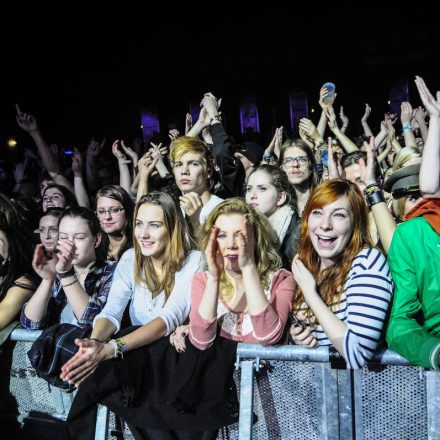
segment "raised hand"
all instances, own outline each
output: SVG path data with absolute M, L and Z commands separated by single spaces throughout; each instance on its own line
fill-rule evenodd
M 328 91 L 327 88 L 323 87 L 320 89 L 320 93 L 319 104 L 324 111 L 326 111 L 325 110 L 327 106 L 332 106 L 336 98 L 337 95 L 336 92 L 331 100 L 327 100 Z
M 118 147 L 121 141 L 117 140 L 112 144 L 112 152 L 113 154 L 117 159 L 120 164 L 127 164 L 131 162 L 130 160 L 127 160 L 125 155 L 120 151 Z
M 197 193 L 193 192 L 189 192 L 179 197 L 180 205 L 185 212 L 186 216 L 192 221 L 199 218 L 200 212 L 203 207 L 202 199 Z
M 332 105 L 326 105 L 324 109 L 324 111 L 328 121 L 328 125 L 329 127 L 332 131 L 338 128 L 336 118 L 336 116 Z
M 343 109 L 343 105 L 342 107 L 341 105 L 339 115 L 342 123 L 343 125 L 343 127 L 347 127 L 349 123 L 349 119 L 348 118 L 345 114 Z
M 440 117 L 440 91 L 437 91 L 436 96 L 436 100 L 429 90 L 426 85 L 424 81 L 420 76 L 416 76 L 415 82 L 422 102 L 430 117 Z
M 61 273 L 69 271 L 72 267 L 72 262 L 75 257 L 76 246 L 75 246 L 74 242 L 68 239 L 59 239 L 56 248 L 58 252 L 57 257 L 58 255 L 58 260 L 56 264 L 56 271 Z
M 374 137 L 370 137 L 369 143 L 365 141 L 363 145 L 366 151 L 367 155 L 367 163 L 362 159 L 359 160 L 359 164 L 361 172 L 360 180 L 364 182 L 368 187 L 368 185 L 376 183 L 375 169 L 376 155 L 376 149 L 374 141 Z
M 214 279 L 219 280 L 223 271 L 224 265 L 224 260 L 222 255 L 218 244 L 217 237 L 219 233 L 219 228 L 213 225 L 211 232 L 205 251 L 205 256 L 208 270 L 208 274 Z
M 365 110 L 364 114 L 361 119 L 361 122 L 366 123 L 371 113 L 371 108 L 367 102 L 365 105 Z
M 316 294 L 316 281 L 312 273 L 307 269 L 299 258 L 299 254 L 296 254 L 292 262 L 292 272 L 295 280 L 302 292 L 306 301 L 310 294 Z
M 219 110 L 221 103 L 221 98 L 217 99 L 212 93 L 208 92 L 209 93 L 205 93 L 203 98 L 200 104 L 201 107 L 205 108 L 208 114 L 210 120 L 215 116 L 219 114 Z
M 22 112 L 18 104 L 15 104 L 17 116 L 16 114 L 16 120 L 19 127 L 30 134 L 30 133 L 34 132 L 38 130 L 38 126 L 35 117 L 29 114 Z
M 154 169 L 159 159 L 159 155 L 157 155 L 153 160 L 152 156 L 152 152 L 148 151 L 140 158 L 138 165 L 138 169 L 140 177 L 144 179 L 148 179 L 149 176 L 153 174 Z
M 22 162 L 17 164 L 13 172 L 16 184 L 20 184 L 23 181 L 27 165 L 27 159 L 26 159 Z
M 88 160 L 92 160 L 97 159 L 98 155 L 99 156 L 103 149 L 105 145 L 105 137 L 101 142 L 101 143 L 97 142 L 93 137 L 89 142 L 86 152 L 86 156 Z
M 299 129 L 303 131 L 310 140 L 314 143 L 319 140 L 321 140 L 321 137 L 318 131 L 316 126 L 314 125 L 312 121 L 306 118 L 302 118 L 299 123 Z
M 77 148 L 74 148 L 74 153 L 72 157 L 72 169 L 74 176 L 79 177 L 83 176 L 82 175 L 82 156 L 80 152 Z
M 190 131 L 193 125 L 192 116 L 190 113 L 186 113 L 185 122 L 185 135 Z
M 238 265 L 241 270 L 245 269 L 246 267 L 255 266 L 255 238 L 253 229 L 246 215 L 245 214 L 243 221 L 243 225 L 242 229 L 238 235 L 237 239 L 238 251 Z
M 35 249 L 33 257 L 32 264 L 34 271 L 43 279 L 52 281 L 56 275 L 56 266 L 58 258 L 54 252 L 48 251 L 45 250 L 43 244 L 38 244 Z
M 401 120 L 402 126 L 409 125 L 410 125 L 411 120 L 412 116 L 412 108 L 410 103 L 408 102 L 402 102 L 401 105 Z
M 180 132 L 176 129 L 172 129 L 170 130 L 169 131 L 169 137 L 171 141 L 172 142 L 177 139 L 180 135 Z
M 126 145 L 125 144 L 123 140 L 121 140 L 121 146 L 125 153 L 131 160 L 135 169 L 138 165 L 138 155 L 133 149 Z

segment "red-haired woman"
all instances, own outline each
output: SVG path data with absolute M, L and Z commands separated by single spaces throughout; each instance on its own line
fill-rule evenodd
M 297 283 L 293 303 L 293 314 L 297 319 L 297 324 L 291 327 L 290 333 L 295 343 L 312 347 L 318 345 L 333 345 L 345 359 L 348 368 L 361 368 L 371 357 L 379 344 L 385 319 L 392 295 L 393 285 L 388 265 L 384 256 L 371 245 L 368 235 L 368 216 L 367 207 L 361 193 L 354 184 L 346 180 L 335 179 L 324 182 L 315 188 L 305 209 L 302 218 L 299 251 L 292 263 L 292 272 Z

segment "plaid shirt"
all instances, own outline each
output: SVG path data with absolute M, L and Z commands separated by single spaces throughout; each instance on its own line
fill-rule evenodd
M 94 318 L 103 308 L 106 303 L 112 281 L 113 275 L 117 262 L 113 261 L 106 261 L 101 266 L 93 265 L 88 274 L 84 282 L 84 290 L 90 297 L 88 304 L 82 316 L 78 321 L 78 325 L 81 327 L 91 326 Z M 49 325 L 59 322 L 60 316 L 63 309 L 67 303 L 67 299 L 61 284 L 61 280 L 57 274 L 51 290 L 51 297 L 46 314 L 41 320 L 32 321 L 24 313 L 24 306 L 22 310 L 20 319 L 22 327 L 28 330 L 37 330 Z

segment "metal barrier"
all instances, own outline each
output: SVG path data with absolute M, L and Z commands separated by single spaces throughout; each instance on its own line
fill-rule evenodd
M 337 366 L 338 358 L 326 347 L 311 349 L 295 346 L 262 347 L 257 345 L 239 344 L 237 354 L 237 369 L 235 378 L 240 390 L 240 423 L 223 429 L 219 434 L 218 439 L 281 439 L 292 440 L 351 439 L 380 440 L 384 439 L 429 440 L 440 439 L 440 374 L 410 365 L 404 358 L 389 350 L 377 353 L 368 366 L 360 370 L 347 370 Z M 35 375 L 26 354 L 32 343 L 40 333 L 17 329 L 12 332 L 11 339 L 18 342 L 13 351 L 10 385 L 10 393 L 16 398 L 18 409 L 18 419 L 21 423 L 33 412 L 49 415 L 63 421 L 67 416 L 73 395 L 51 386 Z M 116 418 L 105 407 L 99 406 L 95 439 L 122 438 L 122 433 L 115 435 Z M 129 430 L 121 428 L 125 439 L 131 438 Z

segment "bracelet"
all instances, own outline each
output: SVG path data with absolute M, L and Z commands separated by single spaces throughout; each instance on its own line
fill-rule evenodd
M 118 347 L 116 341 L 114 339 L 110 339 L 108 343 L 110 343 L 113 347 L 114 352 L 113 357 L 114 358 L 116 358 L 118 355 Z
M 123 353 L 125 353 L 127 349 L 125 342 L 123 338 L 120 338 L 116 339 L 112 339 L 108 341 L 113 345 L 114 351 L 114 356 L 112 357 L 118 357 L 123 358 Z
M 320 142 L 316 147 L 316 150 L 321 153 L 323 151 L 326 149 L 328 149 L 328 143 L 325 141 Z
M 91 338 L 93 337 L 89 338 L 89 340 L 93 340 L 101 343 L 106 343 L 110 341 L 110 339 L 108 339 L 105 341 L 103 341 L 97 338 Z
M 76 283 L 77 281 L 78 283 L 78 279 L 76 277 L 76 275 L 74 281 L 73 281 L 69 283 L 64 285 L 62 283 L 61 286 L 63 289 L 72 285 Z
M 264 154 L 262 158 L 262 160 L 266 161 L 270 161 L 272 157 L 272 155 L 270 154 Z
M 385 201 L 383 196 L 382 191 L 378 191 L 368 196 L 368 204 L 370 208 L 374 205 Z
M 118 345 L 118 350 L 121 354 L 121 355 L 127 351 L 127 347 L 124 339 L 122 337 L 117 339 L 116 338 L 117 347 Z
M 220 115 L 216 115 L 212 117 L 210 122 L 212 123 L 214 121 L 222 122 L 222 119 Z
M 364 195 L 367 196 L 368 196 L 376 192 L 381 190 L 380 186 L 376 183 L 375 183 L 368 185 L 363 191 Z
M 403 131 L 412 129 L 413 127 L 410 125 L 407 125 L 403 126 Z
M 66 272 L 57 272 L 58 275 L 60 279 L 65 278 L 76 275 L 73 267 L 72 265 L 71 269 Z

